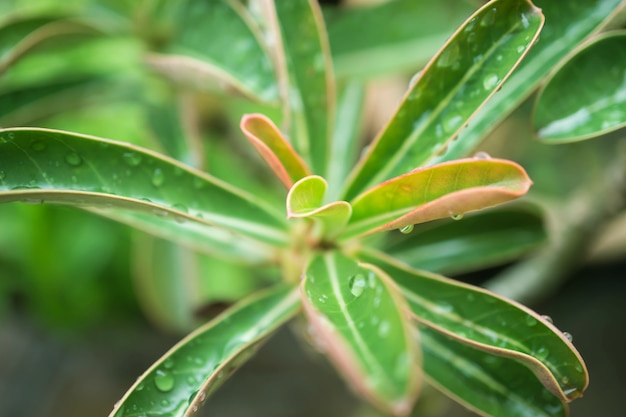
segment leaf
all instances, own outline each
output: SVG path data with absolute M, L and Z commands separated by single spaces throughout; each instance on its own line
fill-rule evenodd
M 619 12 L 626 4 L 623 0 L 605 0 L 599 1 L 577 0 L 534 0 L 546 18 L 546 23 L 541 32 L 541 36 L 517 69 L 503 86 L 501 91 L 489 100 L 486 104 L 472 119 L 472 123 L 460 133 L 458 140 L 451 142 L 446 153 L 434 158 L 433 163 L 456 159 L 469 155 L 485 137 L 490 132 L 544 81 L 547 74 L 583 40 L 596 31 Z
M 394 279 L 408 302 L 415 317 L 420 322 L 461 342 L 490 354 L 515 359 L 531 369 L 546 388 L 563 400 L 569 401 L 581 396 L 588 384 L 588 375 L 584 362 L 570 341 L 544 317 L 513 301 L 502 298 L 486 290 L 422 271 L 412 269 L 380 253 L 369 252 L 361 254 L 364 259 L 377 265 Z
M 538 9 L 526 0 L 502 0 L 490 2 L 468 19 L 414 81 L 395 114 L 379 134 L 353 172 L 344 198 L 350 200 L 367 188 L 388 179 L 404 174 L 417 167 L 423 166 L 448 144 L 483 104 L 492 96 L 521 60 L 538 35 L 543 23 L 543 17 Z
M 281 286 L 246 299 L 189 335 L 173 347 L 137 380 L 112 411 L 109 417 L 128 417 L 142 415 L 146 417 L 192 416 L 212 392 L 223 383 L 225 379 L 245 362 L 271 333 L 295 315 L 299 308 L 298 294 L 293 288 Z
M 386 235 L 386 239 L 381 246 L 382 250 L 402 262 L 414 268 L 441 273 L 457 273 L 480 269 L 510 261 L 546 242 L 546 232 L 541 214 L 532 207 L 514 207 L 480 212 L 464 217 L 462 221 L 454 221 L 434 222 L 416 226 L 411 234 L 391 233 Z
M 261 114 L 243 115 L 240 126 L 243 132 L 284 185 L 289 189 L 297 181 L 310 174 L 309 169 L 272 121 Z
M 361 264 L 336 252 L 328 252 L 314 258 L 308 268 L 301 286 L 304 310 L 312 327 L 313 337 L 356 391 L 382 410 L 400 416 L 408 414 L 416 398 L 420 383 L 419 361 L 420 355 L 416 343 L 415 330 L 408 321 L 405 312 L 406 306 L 388 277 L 381 271 L 373 266 Z
M 335 202 L 323 205 L 323 200 L 327 185 L 326 181 L 322 177 L 316 176 L 310 176 L 304 178 L 296 183 L 289 192 L 287 198 L 287 210 L 288 218 L 309 218 L 317 221 L 320 228 L 319 232 L 313 234 L 325 239 L 329 239 L 334 237 L 343 231 L 350 217 L 352 210 L 350 204 L 344 201 Z
M 539 138 L 548 143 L 562 143 L 582 140 L 598 136 L 626 126 L 626 31 L 605 34 L 579 50 L 554 73 L 540 92 L 535 107 L 533 124 Z
M 363 234 L 393 229 L 437 219 L 462 215 L 467 212 L 493 206 L 519 197 L 525 194 L 532 183 L 523 169 L 518 165 L 510 161 L 497 159 L 480 159 L 474 158 L 455 161 L 420 169 L 387 181 L 361 194 L 352 202 L 353 212 L 347 229 L 343 236 L 347 238 Z
M 565 417 L 568 413 L 567 405 L 545 388 L 529 369 L 512 359 L 495 356 L 473 348 L 444 335 L 426 326 L 420 326 L 422 348 L 424 356 L 424 371 L 429 381 L 446 394 L 478 414 L 493 417 Z
M 288 108 L 292 125 L 291 139 L 298 154 L 302 156 L 315 174 L 326 175 L 334 122 L 335 102 L 335 89 L 328 42 L 326 31 L 318 3 L 313 0 L 291 0 L 273 2 L 272 18 L 271 23 L 276 39 L 276 61 L 284 78 L 282 88 L 283 99 Z
M 358 7 L 337 7 L 325 12 L 335 71 L 339 79 L 346 79 L 357 77 L 367 78 L 415 70 L 429 60 L 437 50 L 473 10 L 469 3 L 452 1 L 422 2 L 411 0 L 397 0 Z
M 31 128 L 17 128 L 0 131 L 0 202 L 15 201 L 50 202 L 104 207 L 111 206 L 142 211 L 157 216 L 171 216 L 180 223 L 189 222 L 207 225 L 216 225 L 267 243 L 281 245 L 286 243 L 286 222 L 279 213 L 257 197 L 248 194 L 199 171 L 187 167 L 171 159 L 132 145 L 59 131 Z
M 161 11 L 162 18 L 174 27 L 173 35 L 163 54 L 153 54 L 148 57 L 148 64 L 169 78 L 179 82 L 191 83 L 202 90 L 211 82 L 223 83 L 250 98 L 265 102 L 275 102 L 278 97 L 273 65 L 268 52 L 264 46 L 258 29 L 244 7 L 238 2 L 223 0 L 206 2 L 173 2 L 165 3 Z

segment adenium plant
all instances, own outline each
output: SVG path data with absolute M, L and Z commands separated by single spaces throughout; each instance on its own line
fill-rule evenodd
M 301 313 L 308 324 L 308 340 L 327 356 L 348 383 L 363 398 L 384 412 L 402 417 L 412 410 L 424 379 L 480 414 L 491 416 L 567 416 L 568 402 L 582 395 L 589 381 L 584 363 L 568 337 L 543 316 L 488 291 L 418 269 L 397 258 L 380 236 L 384 233 L 407 234 L 418 248 L 420 236 L 411 236 L 415 224 L 449 218 L 459 220 L 467 213 L 498 205 L 525 195 L 532 182 L 519 164 L 480 153 L 456 160 L 446 153 L 464 139 L 462 131 L 479 109 L 495 94 L 537 40 L 544 21 L 541 11 L 526 0 L 497 0 L 489 2 L 466 21 L 415 78 L 392 117 L 351 166 L 361 147 L 353 127 L 343 125 L 351 104 L 348 86 L 336 86 L 324 22 L 316 2 L 304 0 L 260 2 L 254 13 L 224 1 L 210 6 L 226 15 L 236 9 L 256 43 L 249 48 L 265 51 L 277 80 L 272 84 L 262 77 L 268 63 L 260 64 L 257 78 L 249 73 L 254 69 L 237 62 L 217 63 L 232 70 L 233 78 L 224 78 L 243 94 L 278 100 L 283 109 L 280 121 L 257 113 L 242 116 L 240 129 L 278 179 L 283 193 L 249 191 L 152 150 L 116 141 L 43 128 L 10 128 L 0 131 L 0 201 L 70 204 L 186 244 L 215 256 L 254 267 L 280 267 L 282 282 L 244 299 L 180 341 L 139 378 L 116 405 L 110 416 L 188 416 L 277 329 Z M 193 66 L 187 58 L 154 54 L 148 60 L 157 67 L 165 62 L 183 69 Z

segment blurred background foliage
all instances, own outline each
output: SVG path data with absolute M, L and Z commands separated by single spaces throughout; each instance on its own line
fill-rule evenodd
M 173 2 L 166 0 L 3 0 L 0 4 L 0 127 L 35 126 L 67 130 L 135 143 L 169 155 L 251 189 L 269 180 L 257 157 L 245 145 L 237 126 L 245 112 L 262 112 L 279 121 L 281 117 L 272 72 L 263 51 L 230 43 L 243 29 L 221 28 L 218 2 Z M 276 278 L 257 274 L 247 268 L 222 262 L 87 212 L 60 207 L 13 204 L 0 206 L 0 416 L 42 416 L 105 415 L 134 379 L 185 332 L 220 311 L 225 305 Z M 487 137 L 479 150 L 522 163 L 535 183 L 526 205 L 507 208 L 512 214 L 479 214 L 458 222 L 440 222 L 415 228 L 424 241 L 420 252 L 405 251 L 402 234 L 388 235 L 384 244 L 424 267 L 491 288 L 529 303 L 538 311 L 552 316 L 560 327 L 573 333 L 578 347 L 589 366 L 592 382 L 586 398 L 573 404 L 572 416 L 619 415 L 620 394 L 626 386 L 625 336 L 618 318 L 624 317 L 626 230 L 625 202 L 626 190 L 624 129 L 616 129 L 597 140 L 554 146 L 537 142 L 531 121 L 535 97 L 530 97 Z M 340 91 L 362 105 L 362 113 L 348 120 L 361 124 L 362 139 L 371 138 L 392 112 L 416 70 L 423 66 L 481 1 L 463 0 L 428 2 L 399 0 L 322 2 Z M 334 415 L 374 416 L 378 413 L 357 402 L 325 363 L 312 355 L 286 332 L 282 332 L 209 402 L 202 413 L 235 416 L 295 416 Z M 469 414 L 428 389 L 414 414 L 428 416 Z M 202 63 L 231 68 L 249 83 L 209 74 Z M 624 13 L 611 14 L 604 29 L 623 28 Z M 505 239 L 516 242 L 514 251 L 505 254 L 498 243 Z M 623 1 L 590 1 L 621 11 Z M 475 253 L 494 253 L 473 263 Z M 254 9 L 253 1 L 231 1 Z

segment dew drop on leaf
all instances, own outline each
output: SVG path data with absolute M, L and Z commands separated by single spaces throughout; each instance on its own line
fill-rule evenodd
M 551 317 L 547 315 L 542 315 L 541 317 L 547 322 L 551 324 L 553 324 L 553 321 Z
M 44 142 L 40 141 L 36 141 L 31 144 L 31 149 L 37 152 L 39 152 L 44 151 L 47 147 L 47 146 Z
M 573 342 L 573 335 L 571 333 L 567 332 L 563 332 L 563 336 L 570 342 Z
M 478 153 L 474 154 L 473 158 L 479 160 L 487 160 L 491 159 L 491 157 L 488 153 L 484 152 L 476 152 Z
M 155 187 L 159 187 L 163 185 L 165 181 L 165 176 L 163 172 L 160 168 L 156 168 L 153 173 L 152 178 L 152 183 Z
M 82 159 L 79 154 L 78 154 L 74 152 L 70 152 L 66 154 L 65 158 L 65 162 L 69 165 L 75 167 L 80 166 L 82 163 Z
M 533 352 L 533 356 L 540 360 L 545 360 L 549 355 L 549 351 L 547 348 L 542 346 Z
M 157 370 L 154 379 L 154 383 L 157 389 L 163 392 L 168 392 L 173 389 L 174 385 L 174 378 L 170 372 L 163 370 Z
M 356 274 L 350 278 L 349 285 L 350 291 L 355 297 L 359 297 L 363 293 L 365 289 L 367 284 L 366 279 L 362 274 Z
M 126 164 L 132 167 L 138 166 L 142 161 L 142 157 L 140 154 L 133 152 L 127 152 L 122 155 L 122 157 Z
M 531 327 L 536 325 L 537 324 L 537 320 L 531 315 L 527 315 L 525 320 L 527 325 Z
M 498 75 L 494 74 L 487 74 L 483 79 L 483 88 L 488 91 L 494 89 L 497 85 L 499 81 L 499 79 Z
M 462 213 L 457 213 L 459 214 L 451 214 L 451 219 L 457 221 L 462 220 L 464 216 Z
M 400 232 L 404 234 L 410 234 L 414 229 L 414 225 L 410 224 L 405 226 L 400 229 Z

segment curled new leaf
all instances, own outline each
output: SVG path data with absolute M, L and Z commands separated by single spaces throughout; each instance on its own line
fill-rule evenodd
M 437 219 L 461 215 L 467 212 L 493 206 L 519 197 L 525 194 L 532 183 L 524 170 L 517 164 L 510 161 L 495 159 L 464 159 L 416 170 L 410 173 L 389 180 L 359 195 L 352 201 L 353 213 L 344 236 L 349 237 L 386 230 L 401 228 L 405 226 Z

